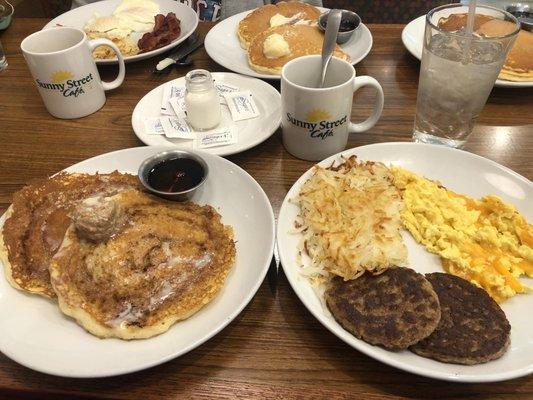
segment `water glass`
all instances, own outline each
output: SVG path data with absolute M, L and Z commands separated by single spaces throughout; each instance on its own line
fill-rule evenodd
M 413 140 L 426 143 L 443 144 L 454 147 L 462 147 L 472 131 L 475 121 L 485 104 L 511 47 L 520 29 L 520 25 L 515 17 L 505 11 L 486 6 L 475 7 L 475 18 L 472 27 L 473 35 L 467 32 L 468 5 L 452 4 L 438 7 L 427 13 L 419 81 Z M 481 32 L 490 32 L 489 36 Z

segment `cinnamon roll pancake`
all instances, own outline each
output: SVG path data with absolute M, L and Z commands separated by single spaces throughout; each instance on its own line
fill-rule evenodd
M 320 11 L 311 5 L 296 1 L 292 1 L 286 2 L 282 1 L 274 5 L 270 4 L 260 7 L 249 14 L 239 22 L 237 33 L 242 48 L 247 49 L 254 37 L 260 33 L 272 27 L 283 24 L 306 23 L 315 23 L 320 15 Z
M 170 202 L 136 190 L 125 190 L 111 197 L 100 196 L 88 199 L 79 204 L 72 214 L 73 221 L 66 233 L 61 247 L 51 262 L 50 271 L 52 285 L 57 294 L 60 310 L 72 317 L 89 332 L 100 337 L 117 337 L 123 339 L 136 339 L 147 338 L 164 332 L 175 322 L 189 317 L 213 299 L 220 290 L 235 260 L 235 249 L 232 228 L 221 223 L 221 217 L 212 206 L 201 206 L 190 202 L 182 203 Z
M 115 172 L 108 174 L 94 174 L 96 175 L 62 172 L 48 179 L 40 180 L 23 188 L 14 195 L 12 204 L 6 213 L 6 220 L 0 236 L 0 259 L 4 265 L 6 278 L 12 286 L 18 289 L 50 297 L 56 297 L 50 282 L 48 267 L 51 259 L 61 244 L 65 233 L 71 222 L 69 215 L 75 205 L 81 200 L 99 193 L 112 195 L 125 188 L 139 187 L 138 178 L 132 175 Z

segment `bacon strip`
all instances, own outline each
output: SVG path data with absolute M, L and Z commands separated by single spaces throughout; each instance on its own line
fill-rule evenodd
M 145 33 L 137 43 L 141 53 L 150 51 L 167 45 L 180 36 L 181 30 L 180 23 L 175 14 L 171 12 L 166 15 L 159 14 L 155 16 L 155 23 L 153 31 Z

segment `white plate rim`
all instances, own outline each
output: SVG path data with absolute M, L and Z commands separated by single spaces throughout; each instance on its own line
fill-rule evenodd
M 77 373 L 73 371 L 69 373 L 57 373 L 39 365 L 35 365 L 22 359 L 8 350 L 2 348 L 0 352 L 10 359 L 19 364 L 39 372 L 51 375 L 69 378 L 100 378 L 118 376 L 144 370 L 167 362 L 189 352 L 211 339 L 226 327 L 240 314 L 253 298 L 262 284 L 270 267 L 270 263 L 274 253 L 275 239 L 275 218 L 270 200 L 258 182 L 246 171 L 236 164 L 222 157 L 200 151 L 195 151 L 199 156 L 217 158 L 223 163 L 239 170 L 254 185 L 265 204 L 268 205 L 267 210 L 269 215 L 271 239 L 267 247 L 268 250 L 266 260 L 252 288 L 242 300 L 237 308 L 224 318 L 216 328 L 179 350 L 170 353 L 154 361 L 140 364 L 109 373 Z M 147 152 L 153 154 L 162 151 L 175 149 L 168 146 L 142 146 L 122 149 L 98 155 L 81 161 L 60 171 L 73 172 L 84 170 L 84 166 L 104 157 L 111 157 L 119 153 L 129 152 L 142 154 Z M 0 229 L 5 221 L 5 213 L 0 216 Z M 94 172 L 100 171 L 98 169 L 90 168 Z M 167 330 L 163 335 L 171 333 Z M 143 157 L 149 157 L 146 153 Z M 2 275 L 1 279 L 5 279 Z
M 250 68 L 250 71 L 243 72 L 234 70 L 218 57 L 218 50 L 215 45 L 212 45 L 213 37 L 217 34 L 219 30 L 225 29 L 227 25 L 236 24 L 254 10 L 250 10 L 239 13 L 217 23 L 214 27 L 210 29 L 206 36 L 204 43 L 205 49 L 210 58 L 218 64 L 237 73 L 263 79 L 276 80 L 281 80 L 281 75 L 263 74 L 255 71 Z M 364 59 L 371 51 L 373 44 L 373 37 L 367 26 L 363 23 L 361 23 L 361 36 L 366 36 L 368 40 L 367 45 L 361 56 L 350 61 L 351 65 L 355 65 Z M 322 12 L 328 11 L 328 8 L 316 7 Z M 239 47 L 240 51 L 244 52 L 245 50 Z
M 178 1 L 171 1 L 169 4 L 176 8 L 177 16 L 179 20 L 178 10 L 181 12 L 188 13 L 190 17 L 194 18 L 194 24 L 193 28 L 186 32 L 184 34 L 167 45 L 162 47 L 145 53 L 141 53 L 133 56 L 123 56 L 125 62 L 128 63 L 144 60 L 161 54 L 175 47 L 180 44 L 196 31 L 199 21 L 198 16 L 192 8 L 183 4 Z M 89 3 L 75 9 L 72 9 L 56 17 L 47 23 L 42 29 L 49 29 L 55 27 L 62 19 L 65 15 L 73 12 L 80 13 L 79 9 L 84 9 L 92 15 L 97 10 L 98 6 L 103 5 L 97 3 L 111 3 L 118 2 L 118 0 L 106 0 L 95 3 Z M 117 59 L 113 58 L 114 59 L 95 59 L 96 65 L 110 65 L 119 63 Z
M 422 15 L 409 22 L 403 29 L 401 34 L 402 42 L 404 46 L 413 56 L 419 60 L 421 60 L 421 47 L 419 43 L 414 42 L 411 38 L 412 36 L 416 36 L 416 29 L 419 24 L 426 25 L 420 21 L 425 21 L 426 15 Z M 497 79 L 495 83 L 495 87 L 514 88 L 522 88 L 533 87 L 533 82 L 520 82 L 508 81 L 500 79 Z M 419 41 L 422 42 L 422 36 Z
M 318 312 L 308 305 L 308 300 L 300 290 L 291 271 L 296 268 L 286 257 L 285 246 L 281 241 L 289 233 L 282 231 L 282 226 L 279 222 L 286 215 L 290 200 L 295 194 L 296 190 L 310 177 L 313 165 L 297 179 L 288 191 L 280 208 L 276 233 L 276 242 L 282 267 L 291 287 L 305 307 L 322 325 L 338 338 L 351 347 L 376 360 L 393 367 L 413 374 L 435 379 L 453 382 L 464 382 L 475 383 L 498 382 L 526 376 L 533 373 L 533 363 L 529 367 L 518 371 L 505 372 L 488 376 L 478 375 L 461 375 L 447 374 L 417 367 L 395 359 L 391 357 L 385 357 L 372 350 L 375 346 L 365 347 L 366 343 L 358 339 L 342 328 L 338 331 L 325 314 Z M 364 149 L 395 146 L 399 150 L 397 154 L 401 154 L 401 147 L 408 146 L 417 146 L 421 149 L 425 147 L 438 148 L 446 152 L 460 152 L 464 155 L 485 162 L 533 187 L 533 183 L 525 177 L 506 167 L 492 160 L 467 151 L 438 145 L 406 142 L 387 142 L 366 145 L 345 150 L 316 163 L 322 166 L 327 166 L 342 155 L 346 156 L 357 153 L 359 149 Z M 387 352 L 388 356 L 395 352 Z
M 268 124 L 260 129 L 263 134 L 243 146 L 222 146 L 205 149 L 203 151 L 212 154 L 218 155 L 223 157 L 243 152 L 257 146 L 265 141 L 273 135 L 280 128 L 282 116 L 280 107 L 279 117 L 277 121 L 268 120 Z M 141 133 L 138 125 L 136 119 L 141 117 L 140 113 L 141 103 L 146 98 L 155 94 L 159 91 L 167 84 L 184 79 L 184 77 L 177 78 L 163 83 L 144 95 L 137 103 L 132 113 L 131 121 L 132 128 L 137 138 L 147 145 L 156 145 L 149 138 L 150 136 Z M 281 95 L 273 86 L 261 80 L 252 77 L 231 72 L 213 72 L 212 75 L 215 79 L 219 77 L 231 76 L 234 79 L 238 80 L 243 79 L 243 80 L 254 79 L 254 82 L 262 86 L 264 91 L 267 91 L 278 98 L 281 105 Z M 173 148 L 180 148 L 179 144 L 174 144 Z M 262 97 L 262 92 L 256 95 L 256 97 Z M 260 116 L 255 123 L 262 120 Z

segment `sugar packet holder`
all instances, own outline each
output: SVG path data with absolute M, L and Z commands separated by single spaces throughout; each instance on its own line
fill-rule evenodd
M 226 101 L 226 103 L 230 111 L 233 121 L 238 121 L 255 118 L 259 116 L 260 114 L 256 104 L 253 98 L 251 91 L 247 90 L 245 91 L 234 92 L 224 93 L 223 95 Z

